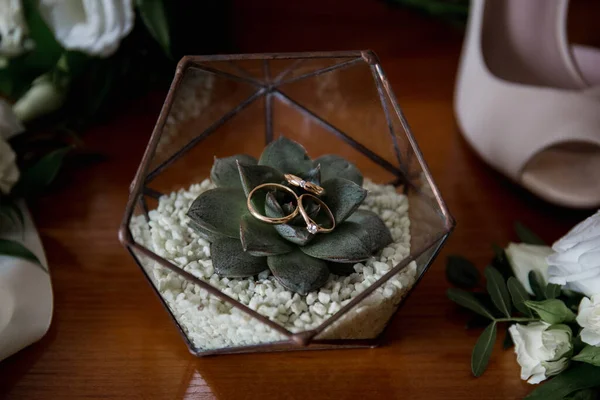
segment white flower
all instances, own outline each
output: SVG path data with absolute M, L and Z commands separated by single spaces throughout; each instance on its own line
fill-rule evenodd
M 17 101 L 13 107 L 14 113 L 21 121 L 25 122 L 30 121 L 59 109 L 63 104 L 66 98 L 66 90 L 53 83 L 49 75 L 42 75 L 34 80 L 30 89 Z
M 591 297 L 591 301 L 587 296 L 583 298 L 579 306 L 579 311 L 576 320 L 579 325 L 583 328 L 580 334 L 583 342 L 593 346 L 600 346 L 600 294 Z
M 521 378 L 531 384 L 536 384 L 551 376 L 558 374 L 567 368 L 572 352 L 572 333 L 569 327 L 565 325 L 551 325 L 544 322 L 532 322 L 527 325 L 517 324 L 513 325 L 508 329 L 515 344 L 515 352 L 517 355 L 517 361 L 521 367 Z
M 25 51 L 32 48 L 34 44 L 28 37 L 28 28 L 24 20 L 21 0 L 0 0 L 0 55 L 10 57 L 14 57 L 20 55 Z
M 545 258 L 552 253 L 552 249 L 547 246 L 534 245 L 522 243 L 510 243 L 505 250 L 507 257 L 515 276 L 524 287 L 530 295 L 534 294 L 529 282 L 529 275 L 530 271 L 537 271 L 541 273 L 545 281 L 548 281 L 548 265 Z
M 593 215 L 577 225 L 561 239 L 555 243 L 552 248 L 556 252 L 547 258 L 549 281 L 556 284 L 564 285 L 565 288 L 582 293 L 589 297 L 600 293 L 600 211 Z
M 68 50 L 78 50 L 93 56 L 107 57 L 113 54 L 118 48 L 121 40 L 129 34 L 134 24 L 134 13 L 132 0 L 40 0 L 39 5 L 40 13 L 53 32 L 58 42 Z

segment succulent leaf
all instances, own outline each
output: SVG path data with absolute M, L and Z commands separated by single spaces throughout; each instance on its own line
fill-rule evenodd
M 212 232 L 208 230 L 205 229 L 194 221 L 190 219 L 188 222 L 188 226 L 192 228 L 198 236 L 210 242 L 212 242 L 215 240 L 228 237 L 228 236 L 222 234 L 217 232 Z
M 205 192 L 199 195 L 192 204 L 187 214 L 191 221 L 191 227 L 199 227 L 206 231 L 231 238 L 235 238 L 239 240 L 239 232 L 240 220 L 243 214 L 247 213 L 246 197 L 241 190 L 230 188 L 216 188 Z
M 326 234 L 320 234 L 311 241 L 312 242 L 300 248 L 304 253 L 314 258 L 341 263 L 353 263 L 363 261 L 369 258 L 373 252 L 372 250 L 373 238 L 376 234 L 366 229 L 359 223 L 346 221 L 338 226 L 333 232 Z
M 320 164 L 318 164 L 313 168 L 306 173 L 303 177 L 305 180 L 312 183 L 320 186 L 321 184 L 321 169 Z
M 289 242 L 285 240 L 277 233 L 272 225 L 262 222 L 258 220 L 250 214 L 245 214 L 242 218 L 240 224 L 240 237 L 244 251 L 249 253 L 254 256 L 267 256 L 287 253 L 293 250 L 294 246 Z
M 365 237 L 371 253 L 377 252 L 394 241 L 389 230 L 381 218 L 374 212 L 366 210 L 356 210 L 347 220 L 347 222 L 353 222 L 359 224 L 365 231 Z
M 334 178 L 324 181 L 322 185 L 325 190 L 325 194 L 321 198 L 330 209 L 335 217 L 336 224 L 340 224 L 357 209 L 367 196 L 367 191 L 352 181 L 342 178 Z
M 214 269 L 220 276 L 232 278 L 239 278 L 253 276 L 267 269 L 266 257 L 257 257 L 245 252 L 239 239 L 224 238 L 218 239 L 212 242 L 210 248 L 212 261 Z
M 355 272 L 354 267 L 354 263 L 340 263 L 334 262 L 328 261 L 330 262 L 327 262 L 329 269 L 331 273 L 340 276 L 347 276 Z
M 264 165 L 272 167 L 283 173 L 291 173 L 299 176 L 303 176 L 313 168 L 313 164 L 308 155 L 304 147 L 298 143 L 283 136 L 280 137 L 268 145 L 264 150 L 259 160 L 259 165 Z
M 267 257 L 268 266 L 275 277 L 283 286 L 290 290 L 304 295 L 311 291 L 318 289 L 325 284 L 330 274 L 326 262 L 311 257 L 303 253 L 298 248 L 287 254 L 271 256 Z
M 285 239 L 300 246 L 307 244 L 315 235 L 309 233 L 305 226 L 295 226 L 287 224 L 282 224 L 278 225 L 274 225 L 274 228 L 279 235 Z M 272 193 L 268 193 L 266 197 L 265 211 L 265 215 L 272 218 L 279 218 L 289 214 L 285 213 L 277 201 Z
M 257 186 L 264 183 L 276 183 L 281 184 L 285 182 L 285 179 L 282 173 L 274 168 L 264 165 L 249 165 L 238 163 L 238 172 L 244 192 L 246 196 Z
M 334 178 L 343 178 L 352 181 L 361 187 L 363 183 L 363 176 L 359 169 L 352 163 L 338 155 L 328 154 L 329 155 L 324 155 L 314 160 L 314 164 L 320 164 L 321 168 L 321 179 L 324 181 Z
M 237 162 L 241 163 L 245 165 L 256 165 L 257 161 L 254 157 L 244 154 L 239 154 L 233 156 L 222 158 L 215 158 L 210 174 L 210 179 L 217 187 L 230 188 L 242 188 Z

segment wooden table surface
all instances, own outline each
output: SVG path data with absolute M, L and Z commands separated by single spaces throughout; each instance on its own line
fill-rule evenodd
M 371 48 L 378 53 L 438 185 L 458 226 L 437 260 L 393 322 L 384 346 L 376 349 L 239 355 L 197 359 L 190 355 L 180 337 L 132 259 L 117 241 L 117 230 L 128 195 L 128 188 L 159 112 L 164 92 L 136 102 L 110 121 L 87 132 L 84 140 L 88 150 L 103 155 L 100 161 L 65 171 L 48 194 L 31 205 L 49 260 L 55 295 L 55 315 L 48 334 L 39 342 L 0 363 L 0 397 L 20 399 L 113 398 L 133 399 L 212 398 L 226 399 L 253 398 L 330 398 L 334 399 L 375 398 L 522 398 L 532 387 L 520 380 L 515 355 L 496 346 L 486 375 L 477 379 L 470 375 L 470 352 L 480 331 L 464 329 L 468 316 L 447 300 L 444 261 L 448 254 L 464 254 L 483 268 L 491 257 L 490 243 L 506 244 L 515 238 L 512 229 L 513 221 L 520 220 L 552 242 L 590 212 L 570 211 L 542 203 L 490 169 L 475 156 L 457 130 L 452 108 L 453 86 L 462 37 L 461 31 L 410 11 L 391 9 L 378 1 L 319 2 L 315 0 L 292 6 L 280 1 L 238 2 L 233 21 L 240 52 L 329 50 Z

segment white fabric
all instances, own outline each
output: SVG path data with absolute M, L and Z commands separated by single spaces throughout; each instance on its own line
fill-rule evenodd
M 20 204 L 25 220 L 25 225 L 23 231 L 1 232 L 0 237 L 20 242 L 36 255 L 42 264 L 41 266 L 35 263 L 18 258 L 6 256 L 0 256 L 0 361 L 33 343 L 39 340 L 47 331 L 50 325 L 53 309 L 53 299 L 51 283 L 46 259 L 38 233 L 25 206 Z

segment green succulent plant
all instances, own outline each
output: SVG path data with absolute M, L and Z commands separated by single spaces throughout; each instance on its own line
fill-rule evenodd
M 339 274 L 351 272 L 353 264 L 365 260 L 393 241 L 390 232 L 378 215 L 370 211 L 357 209 L 367 196 L 367 191 L 362 187 L 363 176 L 354 164 L 337 155 L 327 155 L 311 160 L 303 146 L 285 137 L 281 137 L 267 146 L 258 160 L 248 155 L 241 154 L 215 160 L 211 172 L 211 179 L 217 188 L 206 191 L 195 199 L 188 212 L 190 226 L 210 242 L 211 256 L 216 273 L 223 277 L 237 278 L 253 276 L 268 269 L 283 286 L 292 291 L 302 294 L 318 289 L 327 281 L 330 271 Z M 247 196 L 253 188 L 264 183 L 287 184 L 284 173 L 290 173 L 323 187 L 326 191 L 320 198 L 332 211 L 337 226 L 331 233 L 310 233 L 303 218 L 298 216 L 287 224 L 273 225 L 260 221 L 250 214 L 247 205 Z M 272 218 L 289 215 L 296 206 L 290 196 L 280 191 L 259 191 L 252 198 L 253 205 L 262 214 Z M 304 205 L 309 216 L 320 224 L 327 224 L 327 215 L 316 201 Z M 306 193 L 300 188 L 287 185 L 299 194 Z

